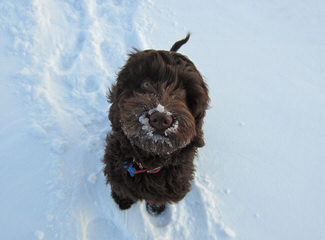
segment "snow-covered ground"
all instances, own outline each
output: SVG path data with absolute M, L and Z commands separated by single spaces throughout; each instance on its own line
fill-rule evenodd
M 139 0 L 134 1 L 112 0 L 0 0 L 0 239 L 8 240 L 51 239 L 83 240 L 112 239 L 199 239 L 286 240 L 325 239 L 325 193 L 324 189 L 325 175 L 325 2 L 321 0 L 261 0 L 230 1 L 212 0 L 203 1 Z M 205 77 L 209 85 L 212 102 L 207 115 L 205 127 L 207 145 L 200 152 L 196 160 L 197 174 L 193 189 L 181 203 L 171 207 L 164 218 L 153 219 L 145 212 L 143 203 L 136 204 L 128 211 L 120 211 L 110 197 L 110 189 L 105 184 L 101 161 L 106 133 L 110 130 L 107 114 L 106 92 L 133 46 L 139 48 L 169 49 L 173 42 L 185 36 L 188 31 L 192 32 L 191 40 L 179 51 L 192 59 Z

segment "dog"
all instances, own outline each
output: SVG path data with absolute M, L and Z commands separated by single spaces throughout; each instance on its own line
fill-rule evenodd
M 107 136 L 105 153 L 103 161 L 104 165 L 104 173 L 107 179 L 107 184 L 111 184 L 111 195 L 121 210 L 129 209 L 137 200 L 145 200 L 147 209 L 151 215 L 158 215 L 164 211 L 166 204 L 176 203 L 183 199 L 190 190 L 195 170 L 193 161 L 198 148 L 205 146 L 202 128 L 204 118 L 209 103 L 208 88 L 200 73 L 189 58 L 176 51 L 190 39 L 190 33 L 185 38 L 175 43 L 169 51 L 151 49 L 142 51 L 136 50 L 130 54 L 126 63 L 118 74 L 116 83 L 112 85 L 108 95 L 108 100 L 111 104 L 109 114 L 112 130 Z

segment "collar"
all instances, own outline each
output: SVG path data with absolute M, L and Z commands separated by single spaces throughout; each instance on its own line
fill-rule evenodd
M 154 168 L 149 168 L 140 163 L 141 162 L 136 161 L 135 157 L 133 157 L 133 161 L 129 164 L 125 162 L 123 167 L 127 169 L 130 175 L 130 176 L 134 177 L 137 174 L 143 173 L 154 174 L 160 172 L 162 166 Z M 135 164 L 139 169 L 138 171 L 135 167 Z

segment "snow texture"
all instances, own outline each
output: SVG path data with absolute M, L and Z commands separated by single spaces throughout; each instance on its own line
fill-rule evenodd
M 325 70 L 325 2 L 321 0 L 228 1 L 214 0 L 201 1 L 143 0 L 128 1 L 110 0 L 0 0 L 0 7 L 0 199 L 0 239 L 20 240 L 39 239 L 59 240 L 136 239 L 199 239 L 284 240 L 325 239 L 325 194 L 324 189 L 325 143 Z M 184 37 L 189 30 L 193 37 L 179 50 L 192 59 L 205 77 L 210 89 L 211 107 L 208 111 L 205 123 L 206 146 L 200 150 L 196 160 L 197 172 L 191 192 L 178 205 L 169 205 L 165 214 L 158 218 L 153 218 L 146 213 L 144 203 L 136 203 L 129 211 L 120 211 L 110 196 L 110 187 L 105 184 L 102 161 L 106 134 L 110 131 L 107 113 L 106 93 L 133 46 L 139 49 L 169 49 L 175 41 Z M 154 111 L 168 112 L 163 105 L 158 105 Z M 147 119 L 143 118 L 138 120 L 147 127 Z

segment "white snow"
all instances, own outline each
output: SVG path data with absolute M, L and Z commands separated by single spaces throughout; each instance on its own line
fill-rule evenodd
M 147 117 L 147 113 L 142 114 L 139 118 L 139 122 L 143 125 L 142 128 L 144 130 L 150 132 L 148 131 L 153 131 L 154 129 L 150 126 L 149 122 L 149 118 Z
M 163 113 L 165 110 L 164 106 L 160 104 L 158 104 L 156 108 L 157 111 Z
M 164 133 L 165 136 L 167 136 L 171 133 L 175 133 L 178 129 L 179 124 L 178 120 L 175 120 L 172 125 L 172 126 L 166 129 Z
M 159 111 L 157 112 L 168 114 L 166 115 L 171 115 L 171 114 L 170 112 L 166 110 L 164 106 L 160 104 L 159 104 L 154 108 L 153 108 L 148 111 L 148 115 L 152 115 L 153 113 Z
M 107 0 L 15 0 L 1 0 L 0 5 L 0 164 L 0 239 L 20 240 L 25 239 L 89 239 L 199 239 L 284 240 L 325 239 L 325 204 L 324 180 L 325 138 L 325 74 L 324 70 L 325 54 L 325 2 L 321 0 L 227 1 L 216 0 L 198 1 L 147 0 L 129 1 Z M 140 48 L 169 49 L 175 41 L 184 37 L 189 30 L 192 34 L 191 40 L 178 51 L 190 57 L 207 80 L 210 89 L 211 105 L 206 117 L 205 126 L 206 146 L 200 150 L 196 160 L 197 172 L 192 190 L 181 203 L 169 207 L 165 215 L 158 219 L 148 217 L 143 203 L 135 204 L 129 211 L 120 211 L 110 196 L 110 187 L 106 185 L 102 170 L 102 160 L 106 134 L 110 130 L 107 118 L 108 105 L 106 99 L 107 88 L 114 82 L 117 73 L 127 58 L 127 54 L 133 47 Z M 154 111 L 168 112 L 163 105 L 157 105 Z
M 161 113 L 164 113 L 168 115 L 171 115 L 171 113 L 165 109 L 165 107 L 159 103 L 156 107 L 149 110 L 148 113 L 150 115 L 155 112 L 157 111 Z
M 227 226 L 225 227 L 223 228 L 225 229 L 223 229 L 226 235 L 231 238 L 235 238 L 236 236 L 236 234 L 234 230 Z
M 43 240 L 45 236 L 44 232 L 38 230 L 38 231 L 35 232 L 35 236 L 38 238 L 36 239 Z

